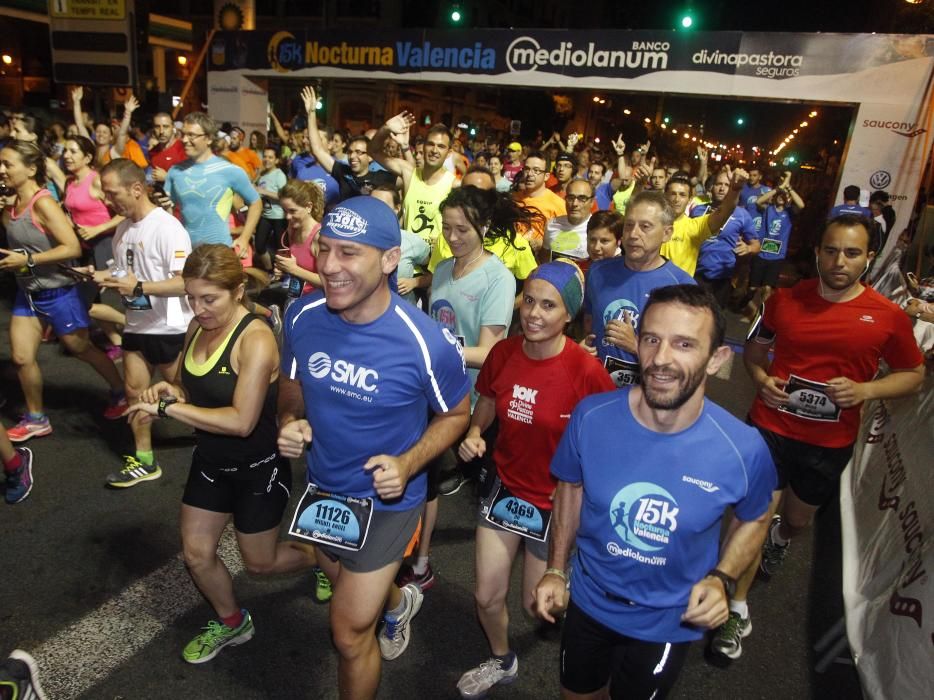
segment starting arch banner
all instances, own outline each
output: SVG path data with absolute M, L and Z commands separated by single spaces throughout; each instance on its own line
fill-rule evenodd
M 589 30 L 485 30 L 399 29 L 391 32 L 305 29 L 299 28 L 280 31 L 217 32 L 208 53 L 209 96 L 241 77 L 356 78 L 562 89 L 573 88 L 854 104 L 859 106 L 836 199 L 842 201 L 842 187 L 852 184 L 867 190 L 889 190 L 900 223 L 908 221 L 932 145 L 932 66 L 934 62 L 934 35 L 762 33 Z M 898 236 L 888 237 L 893 246 Z

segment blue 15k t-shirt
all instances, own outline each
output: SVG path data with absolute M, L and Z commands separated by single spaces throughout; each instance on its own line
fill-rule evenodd
M 754 219 L 760 216 L 760 211 L 757 206 L 756 202 L 758 198 L 773 189 L 763 184 L 753 187 L 747 184 L 745 184 L 740 192 L 738 205 L 744 207 Z
M 313 155 L 306 153 L 294 157 L 290 166 L 290 178 L 313 182 L 320 187 L 324 195 L 325 208 L 328 210 L 339 201 L 339 187 L 337 182 L 318 162 Z
M 651 642 L 677 642 L 701 639 L 704 630 L 681 623 L 691 590 L 719 560 L 720 524 L 725 511 L 731 505 L 738 520 L 749 522 L 761 516 L 767 510 L 776 481 L 775 466 L 761 434 L 707 399 L 700 416 L 690 427 L 676 434 L 658 433 L 643 426 L 634 418 L 629 404 L 632 388 L 585 397 L 575 408 L 551 463 L 551 474 L 563 482 L 583 484 L 583 497 L 570 585 L 571 599 L 589 616 L 621 634 Z
M 624 256 L 596 261 L 589 266 L 585 287 L 584 312 L 592 316 L 592 332 L 595 336 L 594 343 L 601 362 L 610 356 L 631 362 L 637 361 L 637 357 L 615 346 L 604 342 L 605 325 L 615 318 L 622 320 L 624 311 L 628 311 L 634 328 L 638 332 L 640 317 L 649 295 L 655 288 L 679 284 L 696 284 L 695 280 L 683 270 L 667 260 L 658 268 L 648 271 L 633 271 L 626 266 Z
M 741 239 L 747 242 L 758 239 L 755 222 L 752 217 L 745 208 L 737 206 L 717 235 L 706 240 L 701 245 L 696 272 L 701 274 L 708 280 L 722 279 L 731 276 L 736 265 L 736 256 L 733 250 Z M 691 217 L 695 218 L 710 212 L 709 205 L 695 207 L 691 212 Z
M 761 243 L 759 257 L 765 260 L 782 260 L 786 258 L 792 224 L 790 208 L 786 205 L 780 212 L 771 204 L 762 212 L 761 226 L 758 232 Z
M 872 213 L 870 209 L 859 205 L 841 204 L 832 208 L 828 215 L 828 220 L 835 218 L 843 214 L 851 214 L 865 217 L 869 219 L 873 218 Z
M 372 486 L 373 475 L 362 468 L 371 457 L 381 454 L 397 456 L 409 450 L 424 435 L 430 411 L 441 414 L 452 410 L 468 394 L 469 386 L 463 354 L 454 336 L 394 293 L 388 310 L 371 323 L 355 324 L 343 320 L 338 312 L 328 309 L 322 291 L 308 295 L 289 307 L 284 323 L 281 368 L 284 375 L 301 383 L 306 415 L 314 434 L 306 456 L 308 479 L 323 490 L 345 496 L 373 497 L 376 510 L 409 510 L 421 504 L 426 496 L 426 474 L 424 470 L 410 480 L 401 499 L 381 501 Z

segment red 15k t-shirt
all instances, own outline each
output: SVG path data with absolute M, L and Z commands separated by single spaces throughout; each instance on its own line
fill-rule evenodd
M 924 361 L 914 337 L 910 320 L 899 307 L 868 286 L 856 299 L 841 303 L 827 302 L 818 292 L 818 279 L 804 280 L 791 288 L 780 289 L 766 301 L 759 337 L 767 339 L 774 335 L 774 358 L 768 375 L 786 379 L 792 374 L 818 383 L 842 376 L 859 383 L 871 381 L 877 373 L 880 357 L 893 369 L 913 369 Z M 833 448 L 850 446 L 858 436 L 860 407 L 841 409 L 838 422 L 805 418 L 770 408 L 757 395 L 749 414 L 754 424 L 780 435 L 815 445 Z
M 584 396 L 616 389 L 615 385 L 602 365 L 570 339 L 566 340 L 564 349 L 557 356 L 544 360 L 533 360 L 524 353 L 522 345 L 524 337 L 520 335 L 499 342 L 491 350 L 478 376 L 476 387 L 479 394 L 494 400 L 499 421 L 499 431 L 493 455 L 500 479 L 510 492 L 544 510 L 552 510 L 550 497 L 557 483 L 550 474 L 550 462 L 575 406 Z

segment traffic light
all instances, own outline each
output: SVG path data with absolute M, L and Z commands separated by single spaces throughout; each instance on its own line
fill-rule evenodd
M 700 17 L 693 6 L 693 2 L 689 1 L 686 5 L 679 8 L 675 17 L 676 23 L 675 29 L 688 30 L 692 30 L 696 28 L 700 21 Z
M 744 117 L 740 116 L 741 117 L 737 117 L 736 122 L 737 125 L 740 126 L 744 125 L 745 119 L 744 121 Z
M 462 22 L 464 15 L 459 3 L 454 3 L 450 5 L 448 16 L 451 23 L 455 25 L 459 25 Z

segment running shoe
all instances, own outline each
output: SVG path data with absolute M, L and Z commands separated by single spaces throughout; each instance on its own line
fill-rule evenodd
M 456 687 L 462 698 L 472 699 L 485 698 L 490 689 L 497 685 L 507 685 L 518 679 L 518 659 L 514 654 L 512 662 L 507 668 L 503 667 L 499 659 L 491 658 L 463 674 Z
M 0 665 L 0 696 L 5 700 L 46 700 L 46 696 L 41 687 L 39 681 L 37 664 L 31 655 L 24 651 L 16 649 Z
M 402 613 L 397 616 L 389 614 L 384 615 L 384 624 L 378 638 L 382 658 L 387 661 L 396 659 L 405 651 L 410 641 L 410 624 L 421 608 L 424 596 L 418 586 L 414 584 L 408 584 L 401 589 L 404 606 Z
M 439 485 L 439 494 L 443 496 L 448 496 L 456 494 L 467 481 L 460 471 L 455 471 L 441 481 Z
M 201 633 L 186 645 L 182 653 L 183 658 L 187 663 L 197 664 L 206 662 L 212 659 L 226 646 L 236 646 L 248 641 L 255 635 L 255 629 L 250 614 L 243 609 L 244 620 L 237 628 L 231 628 L 217 620 L 211 620 Z
M 781 566 L 787 553 L 788 545 L 778 545 L 772 540 L 772 535 L 781 524 L 781 516 L 774 515 L 764 542 L 762 548 L 762 557 L 760 563 L 760 570 L 768 577 L 774 575 Z
M 742 639 L 748 637 L 752 630 L 751 617 L 743 618 L 738 612 L 730 611 L 727 621 L 716 630 L 711 641 L 711 649 L 715 652 L 723 655 L 731 659 L 738 659 L 742 653 Z
M 420 575 L 416 573 L 413 566 L 404 564 L 400 569 L 395 581 L 396 585 L 401 588 L 410 583 L 416 584 L 423 593 L 428 590 L 434 585 L 435 579 L 431 566 L 428 564 L 424 573 Z
M 129 404 L 125 395 L 121 393 L 121 394 L 114 396 L 112 395 L 106 408 L 103 413 L 103 417 L 108 420 L 116 420 L 122 418 L 127 409 Z
M 18 423 L 7 430 L 7 435 L 11 442 L 16 443 L 24 442 L 34 437 L 41 437 L 52 433 L 52 428 L 48 416 L 44 416 L 40 419 L 32 418 L 25 414 Z
M 128 488 L 136 485 L 144 481 L 154 480 L 160 478 L 162 474 L 162 470 L 158 464 L 146 465 L 139 461 L 136 457 L 129 455 L 124 455 L 124 467 L 118 472 L 108 475 L 106 479 L 106 485 L 111 488 Z
M 331 581 L 320 567 L 314 567 L 313 571 L 315 578 L 315 600 L 319 603 L 327 603 L 331 598 L 333 594 Z
M 25 500 L 31 491 L 33 486 L 32 469 L 33 455 L 30 449 L 23 447 L 17 447 L 16 450 L 19 454 L 21 459 L 21 466 L 13 472 L 6 472 L 6 485 L 5 500 L 7 504 L 15 504 Z

